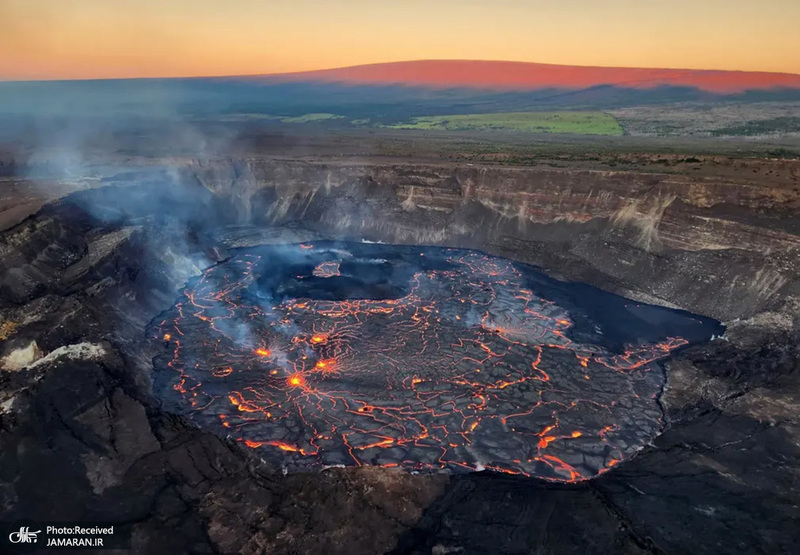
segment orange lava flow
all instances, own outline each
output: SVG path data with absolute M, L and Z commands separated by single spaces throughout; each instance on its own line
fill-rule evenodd
M 332 465 L 373 465 L 420 470 L 464 471 L 486 469 L 568 483 L 593 478 L 632 455 L 662 430 L 662 412 L 657 400 L 665 379 L 657 363 L 687 341 L 669 336 L 659 343 L 630 345 L 618 352 L 570 339 L 574 321 L 564 309 L 527 287 L 524 274 L 511 262 L 474 252 L 442 249 L 438 265 L 414 272 L 404 294 L 396 298 L 325 300 L 310 298 L 270 298 L 259 292 L 258 276 L 270 270 L 268 255 L 240 253 L 224 264 L 210 268 L 152 331 L 166 352 L 155 364 L 165 384 L 164 394 L 199 426 L 222 427 L 225 434 L 291 468 L 302 469 Z M 330 252 L 311 244 L 296 245 L 294 255 L 313 262 L 301 280 L 342 275 Z M 426 261 L 437 255 L 426 251 Z

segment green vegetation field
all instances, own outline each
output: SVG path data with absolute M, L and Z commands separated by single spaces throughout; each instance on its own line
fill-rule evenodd
M 235 113 L 229 115 L 227 119 L 233 121 L 242 121 L 255 120 L 274 121 L 284 123 L 310 123 L 327 122 L 327 121 L 344 119 L 344 116 L 328 113 L 311 113 L 298 116 L 285 116 L 262 113 Z
M 329 120 L 342 119 L 344 118 L 344 116 L 328 113 L 312 113 L 296 117 L 281 117 L 280 120 L 285 123 L 309 123 L 325 121 Z
M 623 135 L 623 129 L 612 115 L 602 112 L 557 111 L 559 112 L 517 112 L 482 114 L 413 117 L 410 122 L 393 124 L 386 127 L 397 129 L 436 129 L 456 131 L 469 130 L 502 130 L 535 133 L 562 133 L 600 135 Z

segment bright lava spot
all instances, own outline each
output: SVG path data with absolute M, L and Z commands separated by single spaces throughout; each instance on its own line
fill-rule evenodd
M 331 370 L 334 366 L 336 362 L 335 359 L 325 359 L 317 362 L 315 366 L 318 369 L 327 370 Z
M 539 448 L 546 448 L 549 444 L 557 439 L 555 436 L 544 436 L 539 440 L 538 444 Z

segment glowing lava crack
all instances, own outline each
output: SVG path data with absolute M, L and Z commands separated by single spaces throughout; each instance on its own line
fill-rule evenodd
M 506 260 L 471 251 L 370 245 L 333 249 L 316 244 L 252 249 L 206 271 L 149 333 L 168 348 L 156 361 L 156 386 L 168 407 L 189 417 L 199 426 L 215 429 L 259 450 L 263 457 L 293 470 L 332 465 L 378 465 L 420 470 L 473 470 L 485 468 L 564 482 L 592 478 L 636 452 L 660 431 L 662 412 L 657 400 L 665 379 L 656 361 L 687 341 L 674 337 L 655 344 L 639 344 L 617 354 L 597 344 L 581 344 L 568 338 L 573 322 L 568 312 L 525 287 L 524 269 Z M 402 250 L 394 261 L 373 257 L 382 251 Z M 407 277 L 398 276 L 398 269 L 407 269 Z

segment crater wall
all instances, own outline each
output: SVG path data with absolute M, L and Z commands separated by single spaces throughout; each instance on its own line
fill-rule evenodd
M 183 168 L 184 179 L 193 180 L 212 191 L 238 221 L 272 225 L 298 223 L 325 236 L 412 244 L 468 247 L 538 265 L 554 275 L 589 283 L 641 300 L 683 308 L 725 320 L 749 318 L 763 311 L 792 312 L 800 292 L 797 276 L 800 264 L 800 185 L 790 165 L 782 170 L 793 177 L 783 184 L 763 184 L 743 178 L 693 178 L 683 175 L 546 168 L 508 168 L 434 164 L 377 164 L 250 160 L 192 162 Z

